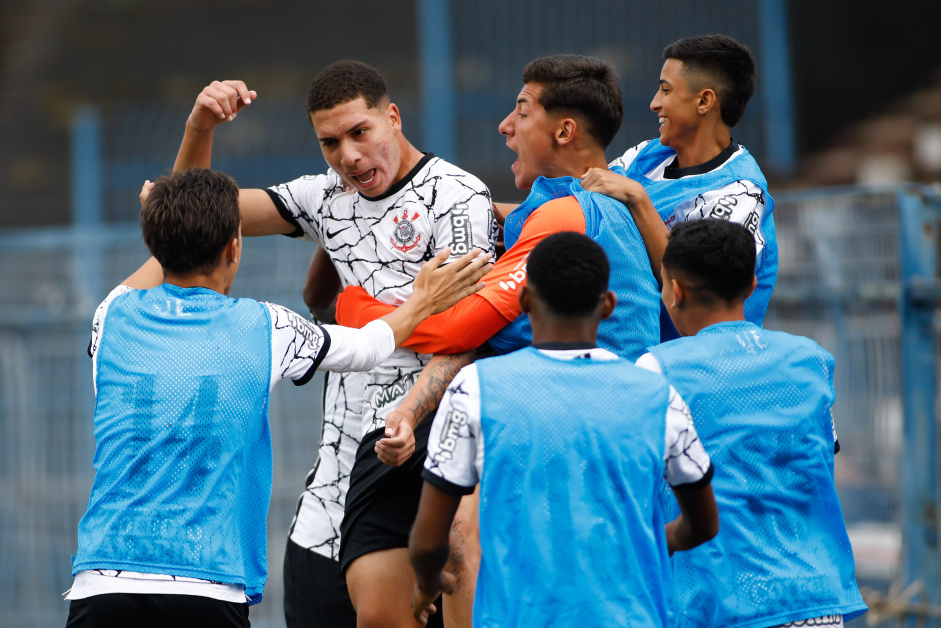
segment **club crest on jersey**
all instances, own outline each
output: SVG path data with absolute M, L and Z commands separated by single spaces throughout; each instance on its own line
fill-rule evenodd
M 393 219 L 395 225 L 391 239 L 391 243 L 394 248 L 403 252 L 407 252 L 416 247 L 421 240 L 421 234 L 416 228 L 414 222 L 420 217 L 417 211 L 409 218 L 407 209 L 405 209 L 400 216 L 396 215 Z

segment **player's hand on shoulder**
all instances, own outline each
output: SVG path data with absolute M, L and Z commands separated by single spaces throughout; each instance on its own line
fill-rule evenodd
M 249 90 L 244 82 L 239 80 L 226 80 L 224 81 L 214 81 L 204 88 L 197 97 L 194 107 L 187 121 L 187 125 L 195 130 L 204 131 L 211 130 L 217 124 L 233 120 L 241 109 L 252 103 L 258 94 L 253 90 Z
M 643 190 L 639 183 L 605 168 L 592 167 L 588 169 L 581 179 L 581 185 L 586 191 L 599 193 L 614 198 L 622 203 L 629 204 L 637 193 L 636 186 Z

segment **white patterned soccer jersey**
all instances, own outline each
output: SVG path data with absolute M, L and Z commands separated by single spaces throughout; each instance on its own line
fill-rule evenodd
M 360 372 L 329 373 L 324 384 L 324 416 L 317 463 L 308 476 L 306 489 L 299 499 L 296 513 L 290 529 L 289 539 L 296 544 L 333 560 L 339 560 L 340 529 L 351 472 L 359 444 L 366 376 Z
M 753 234 L 756 242 L 756 253 L 760 253 L 767 241 L 760 227 L 765 210 L 765 193 L 754 183 L 747 180 L 739 180 L 728 185 L 696 196 L 678 204 L 672 213 L 664 221 L 669 230 L 678 223 L 705 218 L 716 218 L 728 220 L 743 225 Z M 627 169 L 645 146 L 652 140 L 647 140 L 629 149 L 620 157 L 611 162 L 609 166 Z M 666 174 L 666 170 L 676 157 L 671 155 L 652 170 L 643 174 L 653 181 L 664 181 L 670 179 Z M 711 169 L 685 176 L 693 176 L 721 168 L 744 153 L 744 149 L 737 144 L 737 149 L 725 160 Z
M 482 433 L 481 416 L 480 388 L 476 365 L 472 364 L 463 368 L 445 392 L 429 434 L 427 455 L 424 468 L 454 487 L 456 493 L 475 486 L 482 477 L 486 446 Z M 669 403 L 665 417 L 664 480 L 672 486 L 691 484 L 701 481 L 709 472 L 711 464 L 694 428 L 687 405 L 671 385 Z M 597 360 L 618 360 L 616 355 L 604 349 L 597 348 L 588 350 L 539 350 L 546 355 L 563 360 L 571 360 L 587 357 Z
M 341 177 L 331 170 L 322 175 L 307 176 L 270 188 L 268 192 L 282 216 L 297 227 L 293 237 L 304 237 L 321 245 L 329 253 L 344 286 L 357 284 L 385 304 L 401 305 L 411 293 L 411 284 L 422 264 L 448 245 L 455 259 L 475 247 L 493 253 L 497 230 L 489 191 L 479 179 L 428 153 L 414 169 L 382 195 L 372 198 L 345 190 Z M 430 357 L 401 347 L 383 364 L 367 373 L 362 430 L 362 435 L 384 427 L 386 414 L 397 407 Z

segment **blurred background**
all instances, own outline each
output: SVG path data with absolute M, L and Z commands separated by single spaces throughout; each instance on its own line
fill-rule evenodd
M 837 457 L 836 477 L 857 561 L 857 575 L 871 605 L 870 625 L 941 615 L 938 540 L 937 433 L 938 223 L 941 205 L 941 87 L 940 2 L 920 0 L 900 6 L 881 0 L 834 2 L 803 0 L 580 0 L 422 0 L 296 3 L 285 0 L 163 0 L 1 0 L 0 13 L 0 626 L 64 626 L 76 525 L 87 503 L 93 472 L 91 365 L 85 354 L 94 307 L 147 257 L 136 222 L 140 184 L 170 170 L 190 107 L 201 88 L 214 79 L 240 78 L 259 94 L 236 122 L 217 128 L 213 164 L 248 188 L 272 185 L 326 169 L 304 110 L 307 87 L 320 68 L 342 58 L 360 59 L 378 67 L 403 115 L 405 133 L 417 147 L 449 159 L 485 180 L 497 200 L 522 201 L 508 168 L 514 159 L 495 127 L 514 105 L 524 63 L 540 55 L 568 52 L 597 55 L 618 67 L 626 119 L 607 156 L 612 159 L 658 131 L 648 104 L 656 91 L 663 47 L 680 37 L 717 32 L 733 36 L 751 47 L 759 63 L 758 88 L 733 136 L 755 154 L 772 185 L 782 267 L 766 326 L 812 337 L 837 356 L 837 400 L 834 415 L 843 450 Z M 269 524 L 269 580 L 263 603 L 251 609 L 255 626 L 281 626 L 281 562 L 286 532 L 307 471 L 315 461 L 320 415 L 319 379 L 305 388 L 281 387 L 271 403 L 276 475 Z M 233 295 L 270 300 L 304 311 L 300 290 L 313 245 L 284 238 L 249 240 Z

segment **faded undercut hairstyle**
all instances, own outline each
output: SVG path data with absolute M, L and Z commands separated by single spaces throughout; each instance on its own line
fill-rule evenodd
M 590 238 L 577 232 L 559 232 L 546 237 L 534 248 L 527 261 L 527 285 L 539 300 L 544 303 L 552 314 L 563 317 L 583 317 L 592 315 L 607 293 L 610 268 L 606 254 L 600 245 Z
M 360 97 L 364 98 L 368 109 L 389 102 L 389 95 L 385 81 L 376 69 L 365 63 L 353 60 L 341 60 L 323 69 L 312 81 L 307 98 L 307 108 L 308 116 L 318 111 L 331 109 L 339 105 L 355 100 Z
M 544 86 L 539 102 L 547 112 L 561 112 L 582 118 L 586 124 L 586 130 L 604 149 L 610 144 L 621 125 L 623 118 L 623 104 L 617 75 L 612 65 L 596 58 L 569 54 L 559 54 L 535 59 L 525 66 L 522 79 L 524 83 L 537 83 Z
M 672 229 L 661 263 L 669 274 L 687 284 L 693 300 L 702 305 L 710 305 L 721 299 L 727 303 L 745 299 L 751 287 L 755 273 L 756 247 L 753 235 L 740 224 L 720 219 L 703 219 L 681 223 Z
M 730 128 L 735 126 L 741 118 L 754 91 L 757 71 L 754 59 L 748 48 L 731 37 L 720 35 L 706 35 L 680 39 L 664 48 L 662 60 L 675 59 L 683 63 L 684 76 L 693 92 L 708 88 L 716 92 L 723 122 Z
M 239 191 L 235 181 L 224 173 L 198 168 L 179 171 L 157 180 L 140 213 L 142 236 L 147 247 L 166 272 L 184 276 L 192 274 L 208 275 L 214 271 L 227 244 L 237 237 L 240 222 Z

